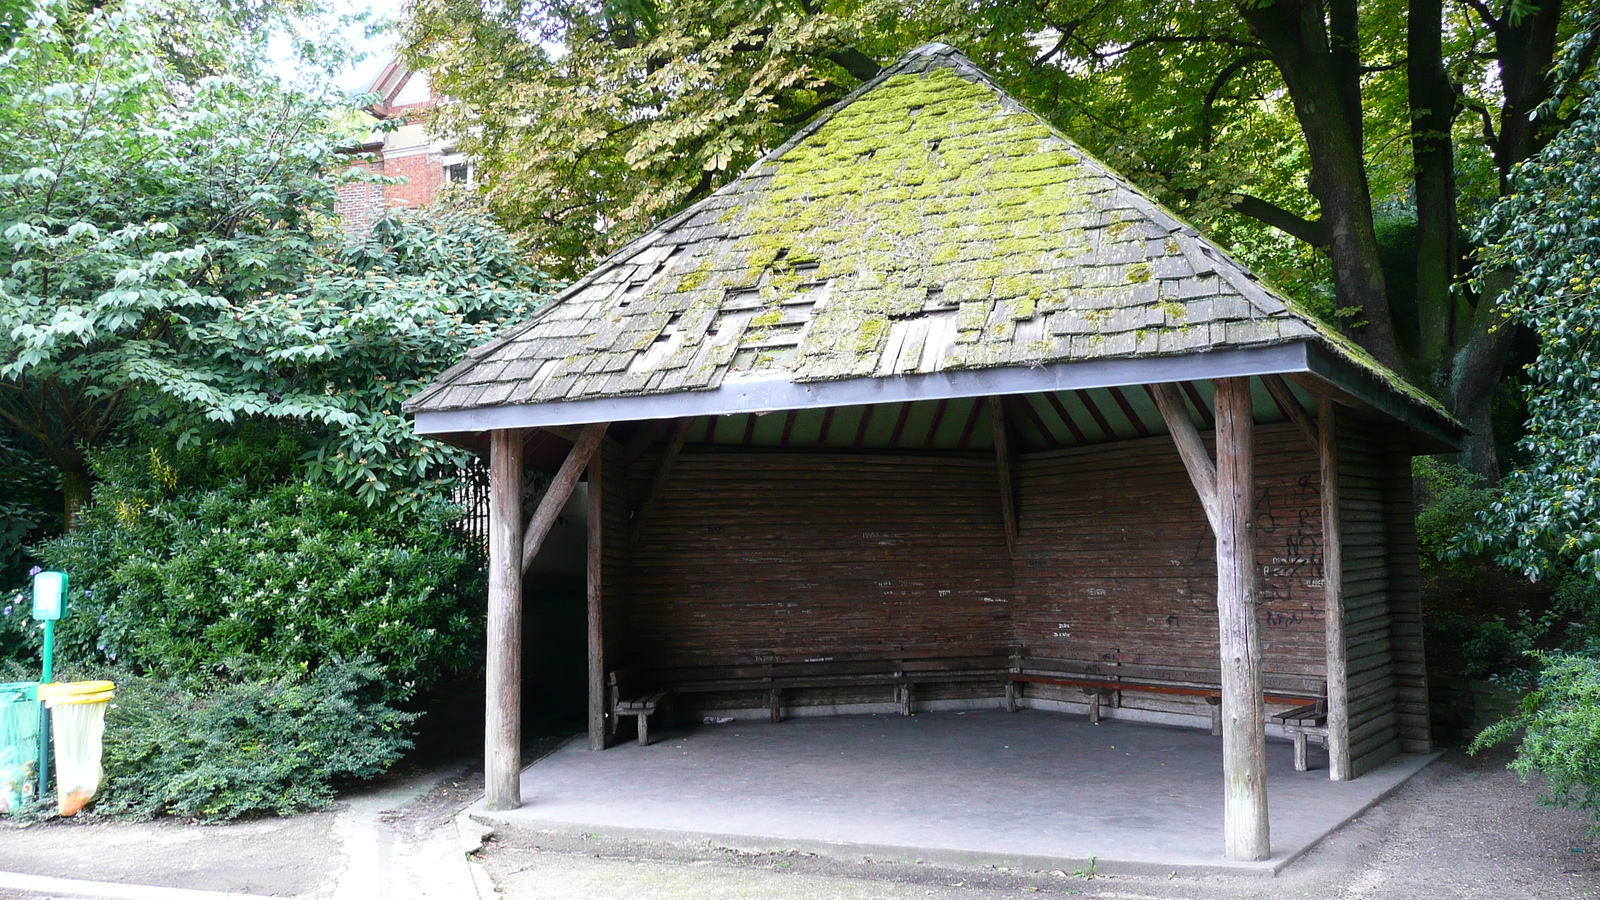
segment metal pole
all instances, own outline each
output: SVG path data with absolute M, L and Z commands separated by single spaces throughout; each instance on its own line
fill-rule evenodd
M 36 799 L 43 800 L 48 788 L 50 769 L 50 713 L 41 699 L 39 706 L 39 737 L 38 784 Z M 53 679 L 54 620 L 46 619 L 43 623 L 44 630 L 43 641 L 43 660 L 41 684 L 51 683 Z

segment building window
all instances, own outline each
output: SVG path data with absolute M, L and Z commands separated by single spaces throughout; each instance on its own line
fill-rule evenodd
M 471 178 L 472 174 L 470 161 L 464 154 L 452 154 L 442 158 L 444 181 L 448 184 L 467 186 L 471 185 Z

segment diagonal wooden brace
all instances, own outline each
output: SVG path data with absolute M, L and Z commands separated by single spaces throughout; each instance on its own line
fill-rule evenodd
M 1184 401 L 1174 384 L 1164 383 L 1150 386 L 1151 394 L 1155 400 L 1203 506 L 1205 513 L 1214 533 L 1218 530 L 1218 503 L 1216 467 L 1187 411 Z
M 1276 374 L 1261 375 L 1261 381 L 1278 406 L 1296 426 L 1313 446 L 1321 446 L 1318 426 L 1298 400 L 1283 377 Z
M 598 423 L 584 426 L 567 458 L 553 480 L 529 522 L 523 537 L 521 567 L 525 574 L 589 462 L 602 443 L 609 423 Z

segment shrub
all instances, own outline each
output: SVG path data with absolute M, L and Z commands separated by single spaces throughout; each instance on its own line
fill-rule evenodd
M 367 506 L 339 489 L 297 482 L 253 489 L 240 480 L 219 488 L 155 498 L 106 482 L 80 529 L 41 545 L 37 554 L 50 566 L 71 574 L 71 612 L 58 628 L 58 651 L 66 661 L 99 660 L 158 677 L 270 678 L 289 672 L 313 672 L 330 659 L 368 656 L 389 675 L 385 700 L 398 701 L 475 661 L 479 643 L 482 564 L 455 524 L 460 509 L 436 498 L 404 517 Z M 176 472 L 152 454 L 153 468 Z
M 383 670 L 364 660 L 334 660 L 309 673 L 227 683 L 211 681 L 200 687 L 174 680 L 149 677 L 117 677 L 117 695 L 107 717 L 104 779 L 95 812 L 144 818 L 164 815 L 224 820 L 259 812 L 286 814 L 329 805 L 340 781 L 370 778 L 388 769 L 411 744 L 406 732 L 417 715 L 398 711 L 382 702 Z
M 1538 771 L 1548 778 L 1548 790 L 1539 796 L 1542 803 L 1587 811 L 1595 822 L 1590 831 L 1600 831 L 1600 657 L 1593 653 L 1538 653 L 1537 687 L 1522 700 L 1517 713 L 1484 730 L 1471 745 L 1472 753 L 1522 734 L 1511 768 L 1525 777 Z
M 1415 524 L 1422 565 L 1436 574 L 1470 575 L 1475 567 L 1484 561 L 1481 556 L 1469 556 L 1464 553 L 1463 536 L 1470 531 L 1496 498 L 1494 492 L 1485 486 L 1482 478 L 1457 465 L 1426 457 L 1417 457 L 1412 461 L 1418 503 Z

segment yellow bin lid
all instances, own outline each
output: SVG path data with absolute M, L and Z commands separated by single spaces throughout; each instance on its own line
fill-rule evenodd
M 38 690 L 38 697 L 48 708 L 60 705 L 102 703 L 111 700 L 113 696 L 114 682 L 96 681 L 40 684 Z

